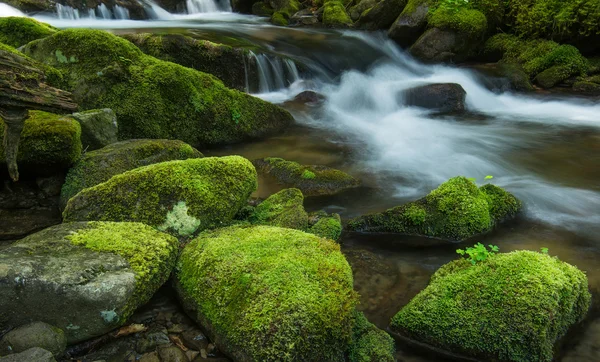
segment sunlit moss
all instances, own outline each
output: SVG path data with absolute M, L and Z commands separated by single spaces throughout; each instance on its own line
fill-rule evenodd
M 301 191 L 294 188 L 286 189 L 272 195 L 257 206 L 249 219 L 250 223 L 257 224 L 268 225 L 303 230 L 307 229 L 308 223 L 308 216 L 303 205 L 304 198 Z
M 37 39 L 43 38 L 56 32 L 57 30 L 49 25 L 27 17 L 0 17 L 0 42 L 15 47 L 19 47 Z

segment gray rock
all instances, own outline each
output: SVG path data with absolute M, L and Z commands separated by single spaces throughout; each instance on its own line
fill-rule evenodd
M 81 125 L 81 138 L 83 149 L 94 150 L 107 146 L 118 141 L 118 127 L 116 114 L 111 109 L 105 108 L 106 109 L 92 110 L 81 112 L 71 114 Z
M 162 362 L 189 362 L 187 355 L 179 348 L 175 346 L 170 346 L 168 347 L 163 347 L 158 349 L 158 353 Z
M 409 47 L 422 35 L 426 28 L 427 24 L 427 17 L 429 10 L 429 8 L 425 2 L 415 8 L 413 11 L 406 11 L 406 8 L 398 17 L 388 31 L 388 36 L 403 48 Z
M 459 41 L 456 33 L 449 30 L 442 30 L 437 28 L 433 28 L 426 31 L 410 48 L 410 53 L 415 57 L 425 62 L 449 62 L 453 60 L 456 54 L 453 51 Z
M 452 112 L 461 112 L 465 110 L 465 105 L 466 93 L 460 84 L 452 83 L 441 83 L 437 84 L 429 84 L 409 89 L 403 92 L 404 103 L 409 106 L 413 106 L 430 109 L 445 113 Z
M 139 339 L 136 345 L 136 351 L 141 354 L 143 354 L 155 350 L 157 346 L 171 343 L 167 334 L 167 331 L 163 329 L 164 330 L 150 331 L 145 333 L 141 339 Z
M 362 13 L 366 10 L 374 6 L 379 2 L 376 0 L 361 0 L 357 5 L 353 6 L 349 9 L 349 14 L 351 18 L 353 21 L 357 21 L 360 17 Z
M 56 361 L 51 352 L 45 350 L 41 348 L 35 347 L 27 350 L 23 352 L 17 354 L 13 354 L 5 357 L 0 357 L 0 362 L 56 362 Z
M 206 337 L 201 331 L 196 329 L 186 331 L 182 333 L 182 341 L 185 346 L 193 350 L 200 351 L 207 348 L 209 343 Z
M 0 341 L 0 355 L 24 352 L 29 349 L 35 347 L 39 347 L 51 352 L 56 357 L 62 355 L 66 349 L 67 343 L 64 332 L 60 329 L 43 322 L 34 322 L 29 324 L 19 327 L 5 334 Z
M 381 0 L 367 12 L 361 15 L 356 24 L 356 26 L 362 29 L 373 30 L 388 29 L 394 22 L 406 6 L 407 0 Z

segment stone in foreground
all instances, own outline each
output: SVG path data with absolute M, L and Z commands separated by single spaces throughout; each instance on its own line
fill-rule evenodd
M 0 341 L 0 355 L 10 354 L 23 352 L 31 348 L 38 347 L 51 352 L 53 356 L 58 357 L 63 354 L 67 346 L 67 341 L 64 332 L 60 329 L 43 322 L 35 322 L 19 327 L 5 334 Z
M 31 348 L 26 351 L 17 354 L 9 355 L 4 357 L 0 357 L 0 362 L 25 362 L 23 361 L 32 362 L 56 362 L 56 361 L 51 352 L 48 351 L 41 348 L 35 347 L 36 348 Z
M 204 233 L 186 246 L 177 264 L 175 275 L 175 285 L 179 296 L 189 314 L 206 329 L 211 338 L 221 350 L 237 361 L 280 361 L 283 355 L 290 361 L 309 359 L 313 361 L 344 361 L 352 338 L 353 312 L 358 299 L 352 288 L 352 272 L 338 245 L 331 241 L 296 230 L 265 226 L 241 227 L 237 226 Z
M 524 361 L 552 361 L 554 347 L 558 340 L 566 334 L 569 328 L 584 318 L 590 306 L 591 296 L 588 290 L 588 282 L 585 274 L 573 266 L 545 254 L 528 251 L 517 251 L 509 253 L 495 255 L 472 266 L 467 259 L 453 261 L 441 267 L 432 277 L 429 286 L 392 318 L 391 329 L 403 337 L 426 344 L 434 348 L 481 360 Z
M 457 112 L 461 112 L 465 111 L 465 105 L 466 93 L 460 84 L 452 83 L 440 83 L 436 84 L 429 84 L 409 89 L 403 93 L 404 101 L 407 106 L 414 106 L 433 110 L 444 113 Z
M 42 321 L 63 330 L 70 344 L 104 334 L 117 327 L 121 326 L 137 307 L 147 302 L 160 286 L 168 279 L 178 251 L 177 239 L 140 223 L 79 222 L 59 225 L 39 232 L 19 241 L 0 252 L 0 324 L 3 328 L 12 328 L 35 321 Z

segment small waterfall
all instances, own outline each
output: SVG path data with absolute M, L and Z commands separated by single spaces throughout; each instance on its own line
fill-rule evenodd
M 186 3 L 188 14 L 204 13 L 223 12 L 231 12 L 232 8 L 229 0 L 187 0 Z
M 80 19 L 79 10 L 71 7 L 69 6 L 65 6 L 60 4 L 56 4 L 57 15 L 59 19 L 74 20 Z
M 168 20 L 173 18 L 173 14 L 170 13 L 151 0 L 143 0 L 142 2 L 144 6 L 145 11 L 149 19 L 162 20 Z
M 97 7 L 88 9 L 84 16 L 82 17 L 79 10 L 66 5 L 56 4 L 57 15 L 59 19 L 68 20 L 77 20 L 82 18 L 93 19 L 101 19 L 106 20 L 117 19 L 121 20 L 130 19 L 129 14 L 129 10 L 121 6 L 117 5 L 111 10 L 105 4 L 101 4 Z
M 98 17 L 106 20 L 107 19 L 112 19 L 112 14 L 111 12 L 105 4 L 101 4 L 96 8 L 96 12 L 100 15 Z
M 123 20 L 130 19 L 129 10 L 126 8 L 122 7 L 118 5 L 115 5 L 114 12 L 115 18 L 121 20 Z
M 292 59 L 286 58 L 281 58 L 276 56 L 264 54 L 255 54 L 251 51 L 249 57 L 254 59 L 257 67 L 258 83 L 258 93 L 265 93 L 277 91 L 285 88 L 297 81 L 300 80 L 299 72 L 295 63 Z
M 0 3 L 0 17 L 21 16 L 25 16 L 25 14 L 21 12 L 21 11 L 6 4 L 2 3 Z

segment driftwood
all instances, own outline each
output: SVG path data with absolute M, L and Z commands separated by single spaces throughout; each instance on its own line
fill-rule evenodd
M 46 84 L 46 77 L 43 71 L 31 60 L 19 54 L 0 49 L 0 117 L 5 121 L 3 145 L 5 152 L 5 157 L 11 179 L 16 182 L 19 177 L 17 163 L 17 156 L 20 137 L 25 121 L 28 117 L 28 110 L 41 110 L 56 113 L 71 113 L 77 109 L 77 105 L 72 101 L 70 93 L 50 86 Z

